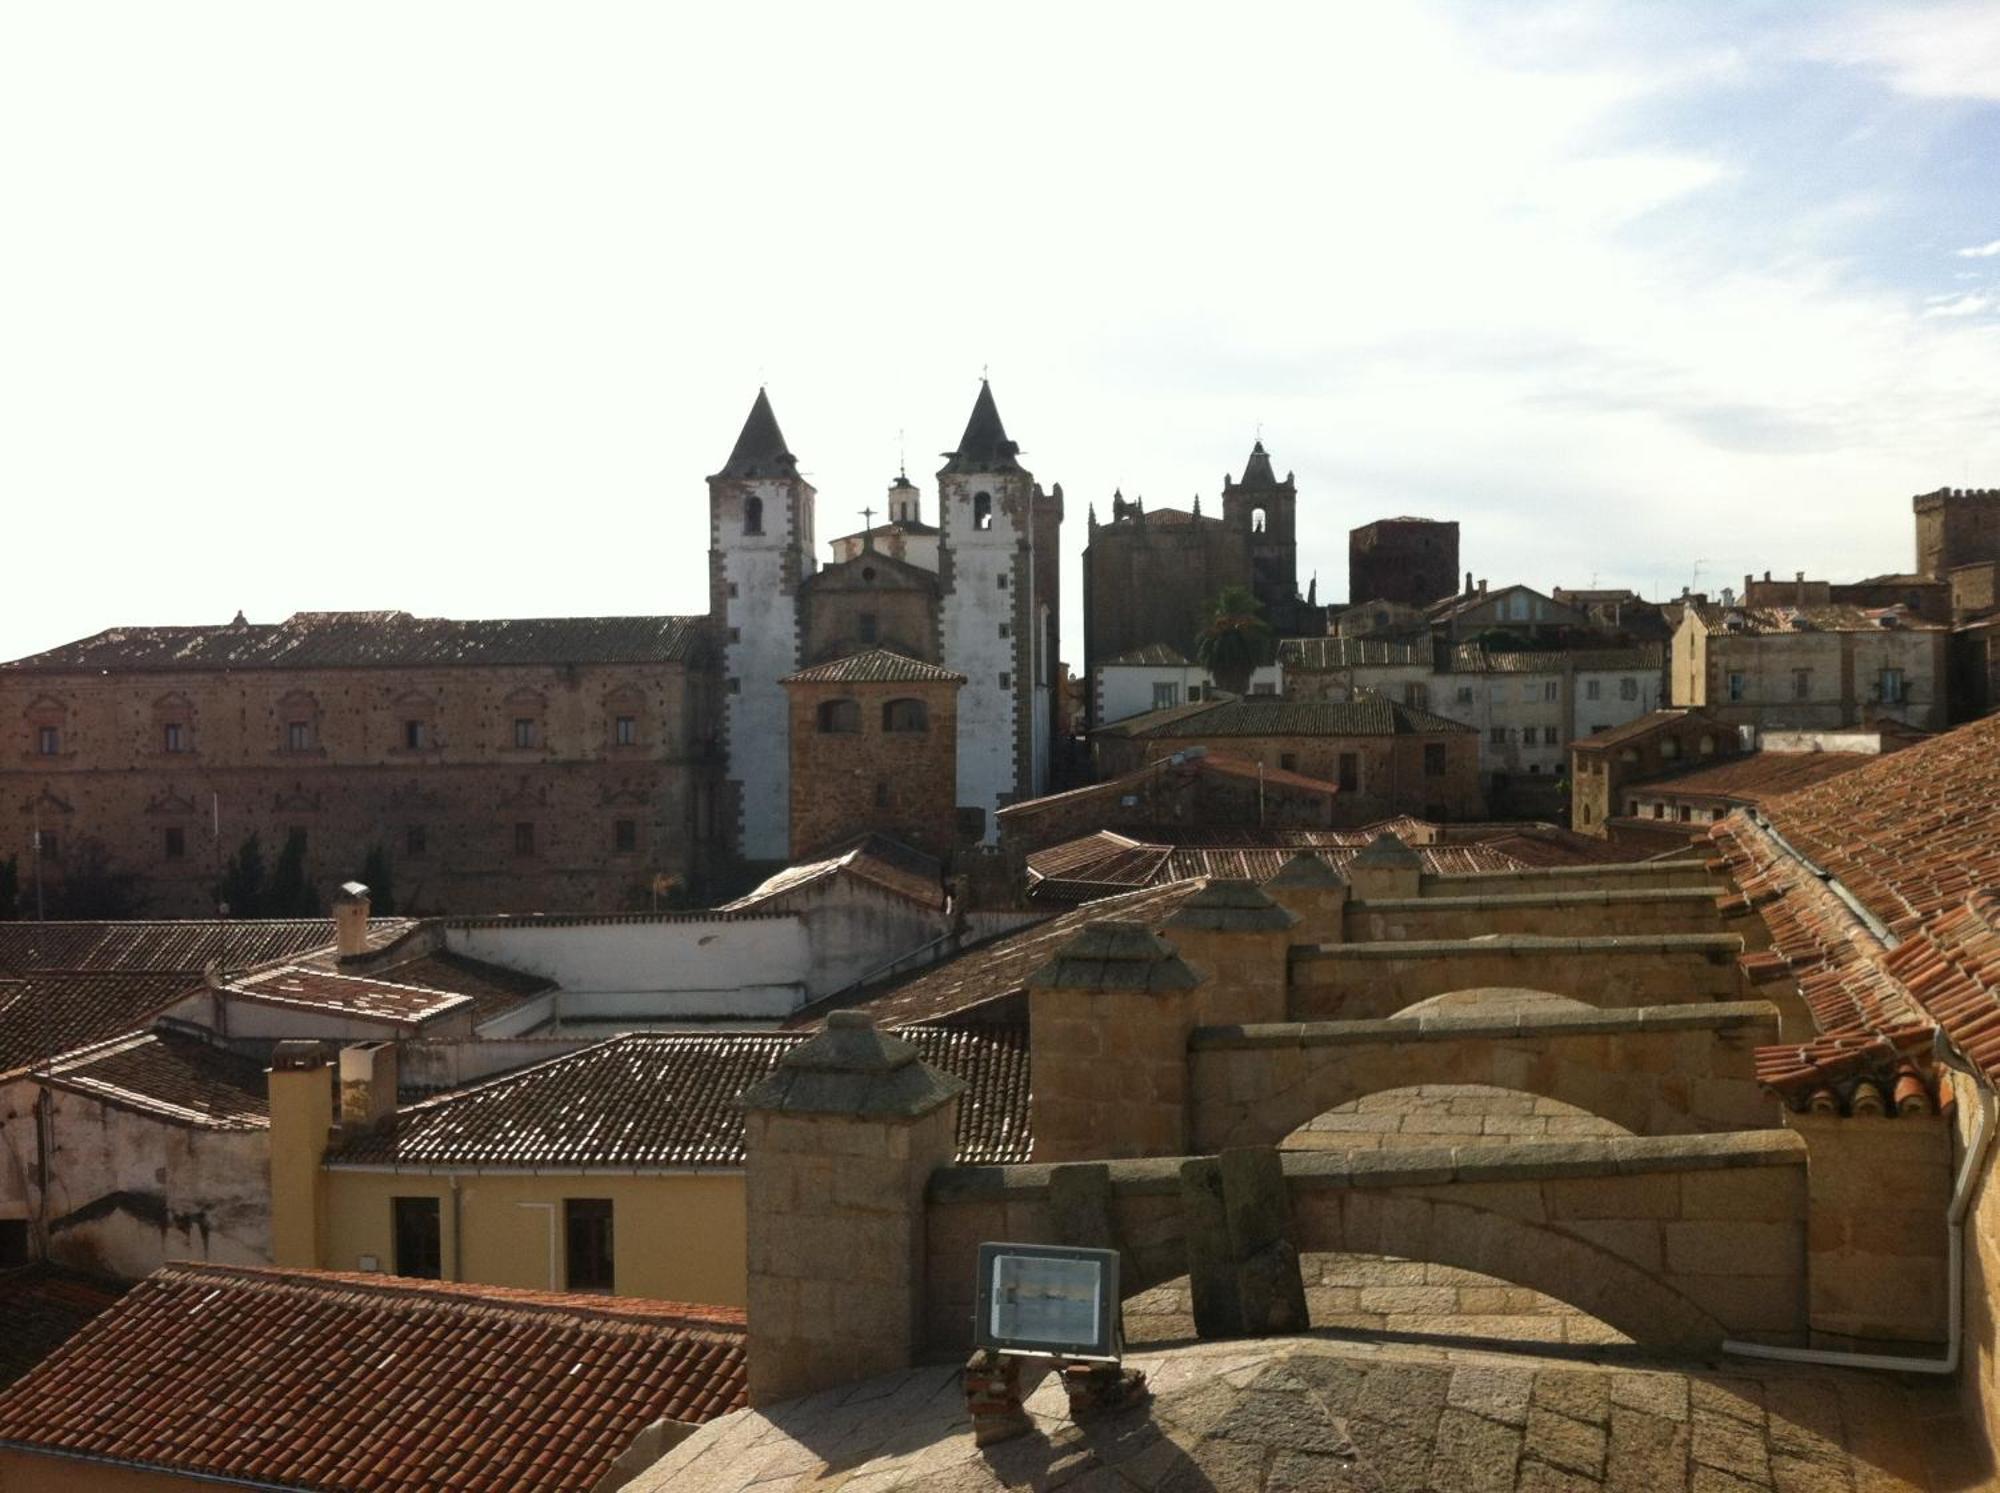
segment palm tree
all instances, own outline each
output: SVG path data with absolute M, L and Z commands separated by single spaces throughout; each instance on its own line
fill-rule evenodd
M 1274 631 L 1261 615 L 1262 607 L 1248 586 L 1235 584 L 1223 587 L 1202 615 L 1202 627 L 1196 638 L 1196 655 L 1220 688 L 1238 695 L 1247 695 L 1251 673 L 1270 662 L 1274 649 Z

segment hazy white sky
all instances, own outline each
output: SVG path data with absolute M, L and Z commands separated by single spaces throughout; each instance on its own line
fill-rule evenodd
M 967 414 L 983 366 L 1029 467 L 1067 492 L 1068 655 L 1079 664 L 1076 566 L 1087 503 L 1123 490 L 1180 505 L 1240 465 L 1257 427 L 1302 489 L 1302 571 L 1343 596 L 1347 529 L 1387 513 L 1459 518 L 1467 566 L 1492 579 L 1669 590 L 1771 567 L 1846 578 L 1910 564 L 1909 495 L 1943 485 L 2000 485 L 2000 6 L 1615 5 L 683 5 L 28 3 L 0 6 L 0 658 L 121 624 L 279 619 L 297 609 L 392 608 L 452 617 L 694 611 L 705 605 L 705 475 L 720 466 L 761 379 L 820 497 L 820 534 L 845 533 L 894 475 L 901 446 L 924 489 Z

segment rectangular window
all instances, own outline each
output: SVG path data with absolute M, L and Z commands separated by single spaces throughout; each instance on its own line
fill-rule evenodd
M 1556 726 L 1546 726 L 1544 730 L 1544 744 L 1551 746 L 1560 746 L 1562 742 L 1561 728 Z
M 441 1279 L 441 1241 L 440 1200 L 434 1197 L 396 1197 L 392 1199 L 393 1267 L 395 1275 L 425 1279 Z
M 1543 701 L 1556 701 L 1559 696 L 1559 681 L 1553 680 L 1544 681 L 1543 690 Z
M 37 750 L 39 755 L 50 756 L 58 755 L 60 751 L 60 729 L 55 726 L 40 726 L 37 732 Z
M 1601 689 L 1601 682 L 1596 679 L 1590 679 L 1585 682 L 1585 694 L 1587 700 L 1594 701 L 1600 699 Z
M 1536 681 L 1524 681 L 1521 688 L 1521 698 L 1523 702 L 1533 702 L 1540 696 Z
M 171 860 L 182 859 L 185 855 L 185 830 L 179 826 L 167 826 L 163 833 L 163 850 L 165 858 Z
M 536 744 L 536 721 L 532 718 L 513 718 L 513 744 L 516 749 L 532 749 Z
M 1003 672 L 998 675 L 998 686 L 1002 689 L 1006 689 L 1011 688 L 1011 673 Z
M 1279 762 L 1280 770 L 1290 772 L 1297 770 L 1297 757 L 1295 753 L 1281 753 Z
M 1495 745 L 1505 745 L 1508 739 L 1508 728 L 1504 726 L 1495 726 L 1490 729 L 1490 744 Z
M 1636 701 L 1638 697 L 1638 682 L 1636 678 L 1630 677 L 1620 678 L 1620 699 L 1626 701 Z
M 169 754 L 178 754 L 186 751 L 186 735 L 184 726 L 180 723 L 166 723 L 162 730 L 162 749 Z
M 286 724 L 286 746 L 288 750 L 298 752 L 308 751 L 311 747 L 311 723 L 306 721 L 293 721 Z
M 405 853 L 412 857 L 423 857 L 427 852 L 427 830 L 425 826 L 415 825 L 406 828 L 405 839 Z
M 1447 749 L 1444 743 L 1425 743 L 1423 751 L 1424 770 L 1425 776 L 1436 777 L 1444 776 L 1447 771 Z
M 1172 683 L 1155 683 L 1152 687 L 1152 708 L 1157 710 L 1176 706 L 1179 702 L 1179 685 Z
M 996 585 L 998 589 L 1007 589 L 1009 582 L 1007 574 L 1005 572 L 996 575 Z
M 998 624 L 997 631 L 998 638 L 1003 639 L 1007 639 L 1011 637 L 1011 624 L 1003 622 Z
M 424 729 L 422 720 L 413 720 L 404 721 L 404 745 L 407 750 L 421 750 L 424 744 Z
M 1357 792 L 1360 788 L 1359 757 L 1355 752 L 1341 752 L 1337 760 L 1337 783 L 1342 792 Z
M 1456 697 L 1458 704 L 1467 705 L 1472 704 L 1474 692 L 1471 685 L 1460 685 L 1457 690 Z
M 1811 669 L 1801 668 L 1792 670 L 1792 698 L 1801 700 L 1809 698 L 1811 683 Z
M 52 862 L 59 859 L 59 837 L 55 832 L 44 830 L 36 833 L 36 844 L 39 851 L 40 860 Z
M 739 678 L 735 677 L 731 677 L 727 680 L 726 689 L 728 694 L 733 695 L 738 695 L 741 691 L 741 682 Z
M 614 725 L 614 743 L 620 746 L 631 746 L 637 744 L 637 717 L 622 715 L 615 718 Z
M 1884 668 L 1880 674 L 1880 699 L 1886 703 L 1900 703 L 1905 699 L 1904 672 L 1899 668 Z
M 0 1269 L 17 1267 L 29 1264 L 32 1260 L 27 1219 L 0 1219 Z
M 1409 681 L 1404 686 L 1404 704 L 1413 708 L 1428 709 L 1428 685 L 1420 681 Z
M 1729 672 L 1727 676 L 1727 698 L 1731 701 L 1742 701 L 1745 697 L 1745 676 L 1740 672 Z
M 1689 822 L 1692 818 L 1692 811 L 1690 806 L 1682 804 L 1679 808 L 1679 818 L 1681 822 Z
M 878 639 L 878 616 L 872 612 L 857 613 L 857 633 L 859 641 L 866 644 L 875 644 Z
M 564 1204 L 566 1285 L 568 1290 L 610 1292 L 614 1287 L 612 1201 L 607 1199 L 567 1199 Z
M 519 856 L 532 856 L 535 852 L 535 825 L 531 822 L 517 822 L 514 826 L 513 838 L 515 854 Z
M 629 819 L 619 819 L 614 823 L 614 845 L 617 852 L 630 853 L 637 850 L 637 822 Z
M 1250 692 L 1251 696 L 1274 697 L 1277 692 L 1275 684 L 1268 681 L 1263 682 L 1254 682 L 1251 686 Z

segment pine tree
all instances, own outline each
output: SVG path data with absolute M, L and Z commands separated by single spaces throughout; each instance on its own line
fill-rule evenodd
M 304 830 L 293 829 L 289 834 L 272 869 L 263 915 L 273 917 L 316 917 L 320 910 L 318 898 L 310 883 L 305 863 L 307 840 Z
M 369 888 L 371 916 L 381 917 L 397 915 L 393 868 L 384 846 L 378 841 L 367 852 L 359 880 Z
M 253 832 L 242 843 L 226 865 L 222 878 L 213 889 L 218 904 L 227 908 L 229 916 L 242 918 L 264 916 L 266 898 L 265 867 L 259 836 Z
M 18 857 L 11 855 L 0 861 L 0 921 L 11 920 L 17 917 L 19 886 L 19 876 Z

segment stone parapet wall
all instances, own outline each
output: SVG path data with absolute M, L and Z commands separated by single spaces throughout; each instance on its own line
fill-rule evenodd
M 1712 1351 L 1725 1335 L 1799 1332 L 1806 1321 L 1807 1143 L 1788 1130 L 1703 1136 L 1651 1137 L 1374 1153 L 1285 1153 L 1283 1163 L 1298 1250 L 1376 1253 L 1457 1266 L 1544 1292 L 1591 1313 L 1648 1345 Z M 956 1347 L 970 1322 L 977 1244 L 983 1240 L 1055 1241 L 1049 1166 L 947 1167 L 932 1176 L 927 1205 L 926 1319 L 932 1344 Z M 1111 1162 L 1108 1181 L 1113 1226 L 1127 1265 L 1121 1285 L 1131 1295 L 1187 1270 L 1179 1157 Z
M 1701 859 L 1549 867 L 1536 869 L 1428 875 L 1423 878 L 1422 894 L 1430 898 L 1493 894 L 1512 895 L 1586 890 L 1621 891 L 1701 887 L 1718 892 L 1722 889 Z
M 1638 1134 L 1659 1135 L 1775 1126 L 1782 1110 L 1754 1079 L 1754 1048 L 1779 1040 L 1779 1012 L 1764 1001 L 1584 1012 L 1434 1013 L 1407 1019 L 1201 1028 L 1192 1034 L 1192 1138 L 1197 1149 L 1276 1144 L 1320 1114 L 1369 1094 L 1421 1084 L 1471 1084 L 1530 1093 L 1584 1109 Z
M 1291 956 L 1291 1016 L 1297 1020 L 1351 1020 L 1388 1018 L 1417 1002 L 1451 992 L 1484 988 L 1527 989 L 1567 996 L 1604 1009 L 1741 998 L 1745 989 L 1736 961 L 1745 944 L 1734 934 L 1681 935 L 1623 938 L 1555 938 L 1533 937 L 1365 943 L 1293 948 Z
M 1517 934 L 1567 938 L 1716 932 L 1722 925 L 1714 888 L 1698 886 L 1622 890 L 1592 889 L 1444 896 L 1350 901 L 1346 909 L 1345 941 L 1349 943 L 1406 940 L 1469 939 L 1491 934 Z

